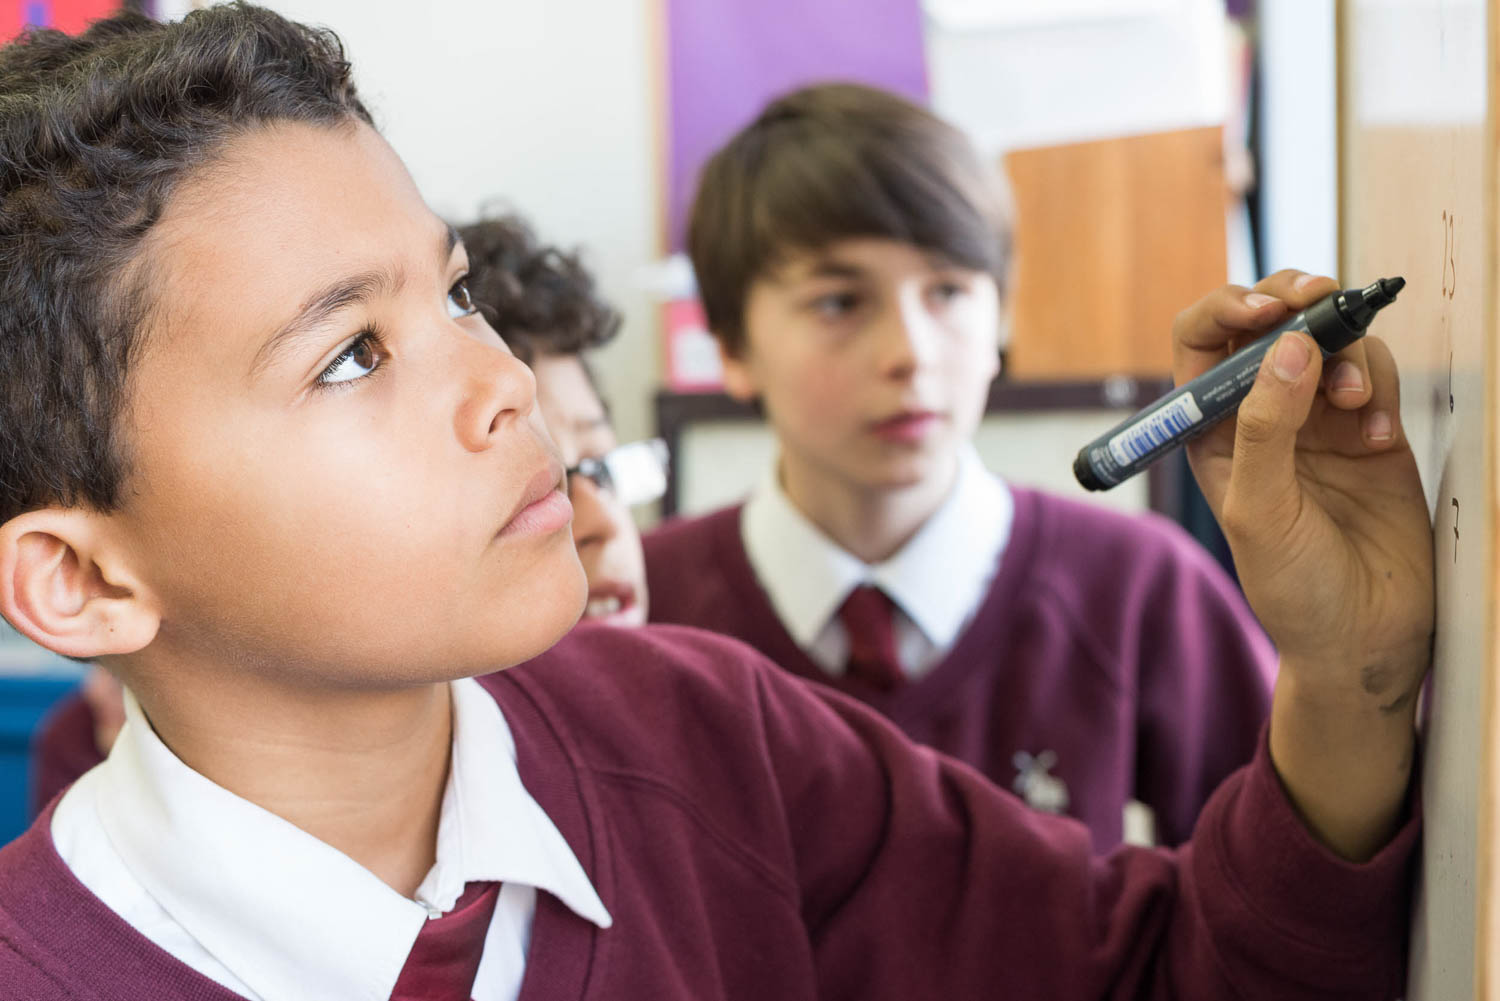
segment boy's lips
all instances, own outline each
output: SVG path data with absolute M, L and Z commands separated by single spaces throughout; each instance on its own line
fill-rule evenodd
M 563 474 L 561 465 L 550 463 L 528 481 L 526 488 L 498 534 L 501 537 L 536 534 L 547 534 L 569 525 L 572 515 L 571 503 L 561 489 Z
M 872 434 L 881 439 L 894 442 L 917 442 L 923 439 L 938 426 L 945 416 L 934 410 L 913 409 L 903 411 L 872 423 L 868 427 Z

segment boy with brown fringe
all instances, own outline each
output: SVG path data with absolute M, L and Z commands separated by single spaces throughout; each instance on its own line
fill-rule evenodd
M 701 174 L 688 243 L 710 326 L 720 342 L 729 392 L 759 402 L 778 444 L 777 462 L 744 503 L 662 527 L 645 541 L 653 621 L 702 627 L 739 638 L 797 676 L 834 687 L 876 709 L 916 740 L 964 761 L 1036 806 L 1087 823 L 1101 852 L 1120 844 L 1127 803 L 1150 806 L 1159 843 L 1183 843 L 1213 789 L 1252 756 L 1270 704 L 1276 657 L 1233 582 L 1188 535 L 1163 518 L 1126 516 L 1003 481 L 984 468 L 972 444 L 995 375 L 1010 248 L 1009 210 L 998 179 L 961 132 L 904 98 L 854 84 L 806 87 L 776 100 L 711 158 Z

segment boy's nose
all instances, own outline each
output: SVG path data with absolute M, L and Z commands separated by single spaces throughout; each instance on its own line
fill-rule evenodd
M 893 311 L 880 336 L 880 367 L 883 374 L 894 377 L 904 377 L 926 365 L 932 360 L 937 334 L 934 321 L 919 298 L 913 302 L 910 297 L 902 297 L 899 307 Z
M 463 359 L 464 391 L 455 415 L 455 432 L 466 449 L 476 452 L 489 448 L 497 432 L 513 418 L 524 418 L 534 410 L 536 398 L 535 378 L 529 368 L 504 348 L 492 345 L 475 345 L 475 349 L 466 351 Z

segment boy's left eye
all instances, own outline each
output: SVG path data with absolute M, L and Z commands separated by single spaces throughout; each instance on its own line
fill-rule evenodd
M 468 288 L 467 276 L 456 281 L 448 293 L 448 309 L 450 317 L 455 320 L 466 316 L 473 315 L 478 310 L 478 305 L 473 299 Z
M 967 288 L 961 283 L 949 281 L 938 283 L 932 290 L 932 294 L 939 302 L 948 302 L 958 298 L 966 292 Z

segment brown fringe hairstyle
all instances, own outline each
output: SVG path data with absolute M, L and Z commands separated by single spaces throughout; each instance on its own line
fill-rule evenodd
M 845 238 L 889 238 L 939 254 L 960 266 L 990 272 L 1004 293 L 1012 232 L 1004 184 L 961 132 L 923 108 L 893 94 L 862 85 L 837 83 L 805 87 L 775 100 L 709 160 L 703 168 L 689 224 L 688 246 L 710 328 L 732 356 L 744 347 L 743 311 L 750 287 L 796 252 L 815 252 Z

